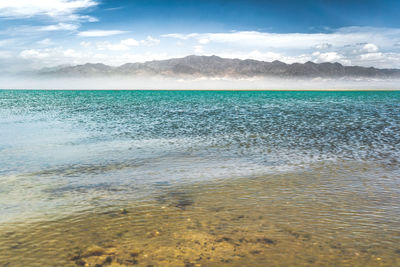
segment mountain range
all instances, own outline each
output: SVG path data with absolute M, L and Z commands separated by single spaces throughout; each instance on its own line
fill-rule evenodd
M 305 77 L 315 78 L 316 77 L 360 77 L 383 78 L 400 77 L 400 69 L 380 69 L 372 67 L 348 66 L 344 66 L 339 63 L 316 63 L 312 62 L 287 64 L 283 62 L 279 61 L 268 62 L 249 59 L 244 60 L 223 58 L 216 56 L 198 56 L 193 55 L 182 58 L 178 58 L 163 60 L 148 61 L 143 63 L 127 63 L 116 67 L 98 63 L 94 64 L 90 63 L 73 66 L 62 66 L 43 69 L 38 72 L 39 75 L 48 76 L 78 77 L 95 76 L 126 76 L 130 77 L 145 76 L 189 77 L 229 77 L 234 78 L 257 77 L 278 77 L 282 78 Z

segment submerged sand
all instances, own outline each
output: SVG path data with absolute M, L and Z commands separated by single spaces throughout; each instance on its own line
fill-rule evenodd
M 400 232 L 399 217 L 388 207 L 399 204 L 396 191 L 386 192 L 384 199 L 372 185 L 372 181 L 386 179 L 381 175 L 382 166 L 358 166 L 341 164 L 340 166 L 323 166 L 290 174 L 276 174 L 271 176 L 236 179 L 169 187 L 161 185 L 152 198 L 101 209 L 88 211 L 49 221 L 45 220 L 4 225 L 0 229 L 0 266 L 199 266 L 400 266 Z M 365 190 L 356 190 L 351 186 L 356 180 L 365 183 Z M 349 169 L 355 177 L 348 177 Z

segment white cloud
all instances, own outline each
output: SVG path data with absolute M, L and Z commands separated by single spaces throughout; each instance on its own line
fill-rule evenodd
M 370 53 L 362 54 L 358 56 L 352 60 L 352 63 L 356 65 L 367 66 L 372 66 L 380 68 L 400 68 L 400 53 L 392 52 L 387 52 L 385 53 L 381 52 L 378 52 L 374 53 Z
M 55 19 L 66 20 L 70 20 L 85 19 L 85 17 L 79 16 L 77 13 L 78 11 L 92 7 L 98 5 L 98 2 L 95 0 L 15 0 L 7 1 L 9 0 L 0 1 L 0 17 L 3 17 L 15 19 L 32 17 L 37 16 L 47 16 Z
M 321 53 L 317 51 L 317 52 L 312 53 L 313 58 L 312 61 L 316 63 L 321 63 L 328 62 L 333 63 L 337 62 L 342 64 L 345 65 L 352 65 L 352 61 L 350 58 L 346 58 L 346 56 L 337 52 L 329 52 Z
M 369 53 L 360 55 L 360 59 L 363 60 L 379 60 L 383 58 L 383 53 L 378 52 L 376 53 Z
M 98 50 L 102 50 L 119 51 L 128 50 L 129 48 L 129 46 L 124 45 L 120 43 L 118 43 L 114 44 L 106 41 L 107 42 L 100 42 L 96 43 L 96 46 Z
M 140 44 L 146 46 L 154 46 L 159 44 L 160 42 L 160 40 L 152 37 L 151 36 L 147 36 L 146 39 L 140 41 Z
M 128 50 L 132 48 L 132 47 L 143 46 L 152 46 L 158 44 L 160 41 L 157 39 L 153 38 L 149 35 L 146 39 L 138 41 L 138 40 L 132 38 L 124 39 L 117 43 L 111 43 L 107 41 L 103 42 L 97 42 L 96 45 L 98 50 L 104 50 L 119 51 Z
M 132 38 L 128 38 L 130 39 L 122 40 L 121 39 L 120 44 L 128 47 L 131 46 L 139 46 L 139 42 L 136 40 Z
M 118 43 L 111 43 L 107 41 L 105 42 L 100 42 L 96 43 L 97 49 L 100 50 L 104 50 L 119 51 L 128 50 L 132 47 L 135 46 L 139 46 L 139 41 L 136 40 L 132 38 L 130 38 L 128 39 L 122 40 Z
M 338 62 L 342 60 L 344 56 L 336 52 L 325 52 L 327 53 L 314 52 L 312 55 L 317 58 L 315 58 L 314 62 L 318 63 L 327 62 Z
M 32 49 L 28 49 L 30 50 L 24 50 L 20 53 L 20 57 L 26 59 L 42 59 L 48 57 L 49 55 L 48 53 L 42 52 L 38 50 Z
M 85 37 L 104 37 L 116 35 L 127 33 L 126 31 L 116 30 L 90 30 L 86 31 L 83 31 L 78 33 L 78 36 Z
M 316 49 L 325 50 L 323 49 L 328 49 L 332 47 L 332 44 L 326 43 L 321 43 L 323 44 L 319 44 L 315 46 Z
M 79 16 L 79 19 L 87 20 L 89 22 L 97 22 L 100 20 L 96 18 L 91 16 L 85 15 L 81 15 L 83 16 Z
M 210 42 L 210 40 L 206 38 L 203 38 L 198 40 L 199 43 L 204 45 L 205 44 L 211 43 Z
M 376 45 L 371 43 L 368 43 L 364 45 L 362 49 L 362 52 L 373 53 L 377 52 L 379 50 L 377 46 Z
M 79 53 L 76 51 L 72 49 L 68 49 L 64 51 L 63 54 L 66 57 L 78 58 L 83 57 L 81 53 Z
M 39 27 L 36 28 L 37 31 L 57 31 L 62 30 L 73 31 L 79 28 L 79 25 L 75 24 L 61 23 L 57 23 L 59 24 L 51 25 L 50 25 Z

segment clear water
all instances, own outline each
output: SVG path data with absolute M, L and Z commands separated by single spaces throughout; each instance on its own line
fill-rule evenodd
M 357 249 L 356 239 L 374 240 L 380 246 L 387 246 L 388 250 L 377 250 L 389 257 L 388 266 L 398 262 L 400 232 L 400 92 L 245 92 L 223 91 L 15 91 L 1 90 L 0 95 L 0 225 L 7 227 L 36 223 L 37 232 L 43 233 L 40 223 L 44 221 L 71 224 L 66 218 L 80 221 L 80 226 L 93 223 L 84 214 L 117 210 L 121 207 L 149 207 L 149 213 L 159 214 L 159 207 L 172 207 L 169 213 L 188 211 L 189 206 L 193 208 L 191 215 L 206 221 L 210 220 L 209 208 L 218 203 L 223 207 L 231 207 L 226 217 L 241 216 L 244 208 L 255 218 L 264 217 L 277 222 L 274 229 L 287 229 L 281 225 L 298 220 L 299 231 L 322 236 L 326 232 L 330 236 L 344 228 L 341 241 L 353 249 Z M 82 235 L 78 242 L 88 246 L 101 241 Z M 250 219 L 242 224 L 231 223 L 229 229 L 236 229 L 242 225 L 251 227 L 257 223 Z M 18 265 L 20 250 L 2 259 L 5 265 L 8 258 L 16 257 L 12 264 Z M 260 253 L 250 253 L 255 265 L 265 263 L 265 259 L 258 259 Z M 367 250 L 366 255 L 385 264 L 384 260 Z M 116 223 L 99 216 L 98 221 L 103 225 Z M 368 260 L 362 261 L 352 258 L 353 263 L 375 264 Z M 61 242 L 66 237 L 59 233 L 52 238 Z M 43 259 L 44 255 L 38 252 L 31 257 Z M 185 198 L 192 193 L 191 198 L 203 199 L 196 202 Z M 223 264 L 233 265 L 241 261 L 232 260 Z M 7 236 L 2 242 L 10 243 L 11 237 Z M 326 263 L 347 264 L 337 260 Z M 72 251 L 67 245 L 62 244 L 65 250 Z

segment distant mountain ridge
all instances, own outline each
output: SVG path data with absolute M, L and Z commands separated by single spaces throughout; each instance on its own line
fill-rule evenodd
M 48 76 L 64 76 L 71 77 L 94 76 L 153 76 L 184 77 L 230 77 L 234 78 L 247 77 L 280 77 L 284 78 L 299 77 L 372 77 L 381 78 L 400 77 L 400 69 L 380 69 L 372 67 L 348 66 L 344 66 L 339 63 L 315 63 L 311 62 L 287 64 L 283 62 L 279 61 L 268 62 L 249 59 L 244 60 L 223 58 L 216 56 L 198 56 L 193 55 L 182 58 L 176 58 L 164 60 L 158 60 L 141 63 L 127 63 L 117 67 L 110 66 L 100 63 L 95 64 L 89 63 L 82 65 L 60 67 L 51 69 L 43 69 L 37 74 Z

